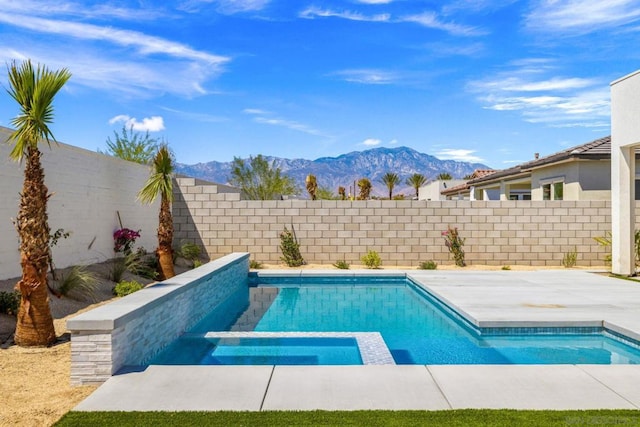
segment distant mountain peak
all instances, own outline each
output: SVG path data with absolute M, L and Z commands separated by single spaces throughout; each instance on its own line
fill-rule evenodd
M 309 173 L 315 175 L 320 187 L 325 187 L 337 194 L 337 187 L 342 186 L 347 188 L 362 177 L 369 178 L 373 185 L 373 195 L 384 196 L 388 194 L 387 187 L 379 181 L 386 172 L 398 173 L 402 183 L 394 190 L 394 194 L 403 194 L 409 198 L 415 190 L 405 184 L 406 178 L 415 173 L 419 173 L 431 180 L 441 173 L 449 173 L 454 178 L 461 178 L 472 173 L 475 169 L 490 169 L 485 164 L 471 163 L 452 160 L 441 160 L 432 155 L 421 153 L 409 147 L 401 146 L 398 147 L 376 147 L 361 151 L 354 151 L 334 157 L 322 157 L 315 160 L 281 158 L 269 156 L 263 156 L 270 161 L 275 161 L 276 165 L 286 174 L 293 177 L 299 187 L 304 191 L 304 180 Z M 176 171 L 182 174 L 205 180 L 224 184 L 228 183 L 231 170 L 231 162 L 220 162 L 213 161 L 206 163 L 199 163 L 194 165 L 176 164 Z M 306 191 L 299 196 L 306 197 Z

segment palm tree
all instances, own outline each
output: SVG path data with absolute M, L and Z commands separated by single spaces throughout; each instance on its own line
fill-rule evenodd
M 44 171 L 41 164 L 41 153 L 37 144 L 44 140 L 50 145 L 50 141 L 55 139 L 49 127 L 53 119 L 53 99 L 72 75 L 67 69 L 51 71 L 40 64 L 35 70 L 29 59 L 28 60 L 19 65 L 14 61 L 8 68 L 9 86 L 8 93 L 20 106 L 20 114 L 11 121 L 16 130 L 11 135 L 9 140 L 15 143 L 10 155 L 11 160 L 21 162 L 25 157 L 24 179 L 19 211 L 15 224 L 19 235 L 22 272 L 22 276 L 16 287 L 21 294 L 14 340 L 19 346 L 44 346 L 54 343 L 56 338 L 47 289 L 47 274 L 50 256 L 50 231 L 47 212 L 48 190 L 44 182 Z
M 159 216 L 159 224 L 157 232 L 158 240 L 158 247 L 156 252 L 159 261 L 160 279 L 164 280 L 175 276 L 173 261 L 173 251 L 172 247 L 173 237 L 173 223 L 171 211 L 171 203 L 173 200 L 172 181 L 173 165 L 173 160 L 171 152 L 166 144 L 161 144 L 152 161 L 150 177 L 138 194 L 138 198 L 141 202 L 149 204 L 153 203 L 159 194 L 161 197 L 161 202 Z
M 415 189 L 416 199 L 418 199 L 419 195 L 419 188 L 423 186 L 427 181 L 426 177 L 421 174 L 415 173 L 408 178 L 407 177 L 406 184 L 409 185 Z
M 309 174 L 306 178 L 305 182 L 306 188 L 311 198 L 311 200 L 316 200 L 317 198 L 316 191 L 317 193 L 318 187 L 317 180 L 315 176 L 311 174 Z
M 394 173 L 388 172 L 382 176 L 381 181 L 383 183 L 386 185 L 389 191 L 389 200 L 392 200 L 392 194 L 394 187 L 400 183 L 400 179 L 398 175 Z
M 451 180 L 452 178 L 451 174 L 447 173 L 448 172 L 444 172 L 437 175 L 436 179 L 441 180 Z
M 368 200 L 370 197 L 370 195 L 372 187 L 371 181 L 367 178 L 361 178 L 357 183 L 360 192 L 359 197 L 362 200 Z
M 340 200 L 346 200 L 346 191 L 345 187 L 341 186 L 339 186 L 338 189 L 338 194 L 340 198 Z

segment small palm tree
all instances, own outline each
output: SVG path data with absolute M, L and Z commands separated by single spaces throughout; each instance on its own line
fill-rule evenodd
M 52 71 L 40 65 L 35 69 L 28 59 L 19 66 L 15 61 L 8 67 L 9 86 L 8 93 L 20 105 L 20 114 L 11 121 L 16 129 L 9 138 L 15 144 L 10 154 L 11 159 L 20 162 L 25 158 L 24 179 L 19 211 L 15 224 L 19 235 L 22 272 L 22 276 L 17 285 L 21 295 L 14 340 L 19 346 L 44 346 L 52 344 L 56 338 L 47 289 L 47 275 L 50 257 L 50 229 L 48 224 L 47 203 L 49 196 L 44 180 L 45 175 L 41 163 L 41 153 L 38 147 L 39 142 L 46 141 L 50 146 L 50 140 L 56 141 L 48 125 L 53 121 L 53 99 L 71 76 L 67 69 Z
M 367 178 L 361 178 L 357 183 L 357 184 L 359 188 L 359 199 L 364 200 L 368 200 L 370 197 L 370 195 L 372 187 L 371 181 Z
M 440 173 L 436 178 L 436 179 L 441 180 L 451 180 L 452 178 L 451 174 L 444 172 L 442 173 Z
M 173 223 L 171 211 L 171 203 L 173 199 L 172 183 L 173 163 L 173 157 L 167 145 L 161 144 L 152 161 L 150 177 L 138 194 L 138 198 L 141 202 L 149 204 L 153 203 L 159 194 L 161 197 L 161 202 L 159 216 L 159 224 L 157 232 L 158 238 L 158 247 L 156 252 L 159 261 L 160 277 L 163 280 L 175 276 L 173 261 L 173 251 L 172 247 L 173 235 Z
M 318 189 L 317 179 L 316 179 L 315 175 L 309 174 L 306 178 L 305 182 L 306 188 L 311 198 L 311 200 L 315 200 L 317 199 L 317 195 L 316 193 Z
M 415 173 L 408 178 L 407 177 L 406 184 L 409 185 L 415 189 L 415 194 L 416 200 L 419 196 L 419 188 L 426 184 L 427 180 L 425 176 L 421 174 Z
M 388 172 L 382 176 L 381 181 L 383 183 L 386 185 L 389 191 L 389 200 L 392 200 L 393 196 L 394 195 L 392 195 L 394 187 L 400 183 L 400 179 L 398 175 L 394 173 Z
M 345 187 L 341 186 L 339 186 L 338 189 L 338 193 L 340 200 L 346 200 L 346 191 Z

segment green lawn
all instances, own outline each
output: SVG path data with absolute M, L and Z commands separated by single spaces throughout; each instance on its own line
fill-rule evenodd
M 450 410 L 446 411 L 311 411 L 299 412 L 284 411 L 272 412 L 83 412 L 68 412 L 55 426 L 62 426 L 195 426 L 199 427 L 210 426 L 362 426 L 368 427 L 385 426 L 445 426 L 449 427 L 464 426 L 586 426 L 594 425 L 601 426 L 640 426 L 640 411 L 626 410 L 554 411 L 478 410 Z

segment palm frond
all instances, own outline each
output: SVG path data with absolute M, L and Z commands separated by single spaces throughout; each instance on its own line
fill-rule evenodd
M 38 65 L 35 71 L 30 59 L 18 65 L 14 60 L 8 68 L 9 84 L 8 94 L 20 105 L 20 113 L 11 122 L 15 129 L 10 138 L 15 144 L 10 154 L 11 158 L 20 162 L 30 147 L 35 148 L 38 142 L 43 140 L 50 144 L 51 140 L 56 141 L 48 125 L 53 121 L 54 112 L 53 99 L 57 93 L 72 76 L 66 68 L 52 72 L 44 66 Z
M 173 166 L 173 157 L 167 145 L 164 144 L 159 147 L 157 152 L 153 159 L 151 167 L 151 172 L 150 176 L 145 184 L 138 194 L 138 199 L 143 203 L 149 204 L 154 202 L 158 195 L 169 201 L 173 200 L 172 180 Z

